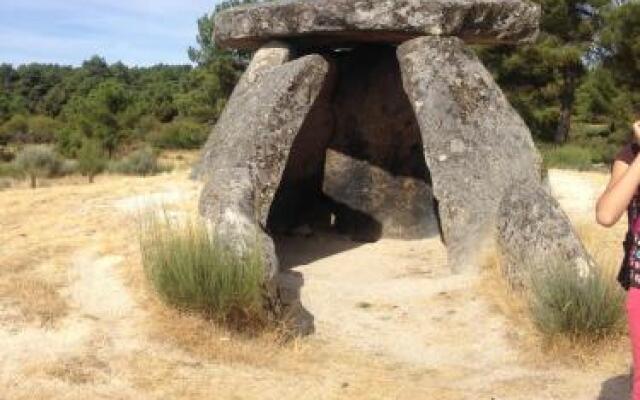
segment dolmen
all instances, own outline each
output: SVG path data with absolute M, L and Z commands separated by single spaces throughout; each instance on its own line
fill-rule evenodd
M 259 243 L 266 265 L 265 282 L 277 298 L 278 261 L 273 240 L 274 235 L 334 228 L 358 241 L 374 241 L 382 237 L 413 239 L 439 235 L 447 248 L 448 262 L 454 272 L 477 267 L 488 248 L 498 250 L 504 273 L 512 284 L 522 284 L 530 269 L 543 268 L 555 259 L 570 263 L 583 275 L 595 267 L 568 219 L 544 182 L 541 157 L 534 145 L 530 131 L 468 44 L 525 44 L 536 40 L 541 8 L 527 0 L 283 0 L 232 8 L 215 15 L 214 41 L 219 48 L 255 51 L 253 59 L 238 83 L 203 150 L 198 176 L 205 182 L 199 205 L 201 214 L 211 222 L 212 229 L 241 250 Z

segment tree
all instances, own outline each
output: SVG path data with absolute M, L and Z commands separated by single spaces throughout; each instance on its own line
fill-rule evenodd
M 9 141 L 16 143 L 27 143 L 31 142 L 30 137 L 29 119 L 25 115 L 21 114 L 15 114 L 5 123 L 0 127 L 0 134 L 4 137 Z
M 17 170 L 26 175 L 30 178 L 30 182 L 31 188 L 36 188 L 37 184 L 37 179 L 51 174 L 60 169 L 61 161 L 51 146 L 41 145 L 27 145 L 16 156 L 14 162 Z
M 89 76 L 94 77 L 105 78 L 110 76 L 110 72 L 109 67 L 105 59 L 97 55 L 93 55 L 90 59 L 83 62 L 82 68 Z
M 65 108 L 65 116 L 68 121 L 87 138 L 99 140 L 103 148 L 107 151 L 108 155 L 112 157 L 123 137 L 123 131 L 120 119 L 130 105 L 131 98 L 126 88 L 122 84 L 110 78 L 100 84 L 85 97 L 74 97 Z
M 622 6 L 610 10 L 605 16 L 606 24 L 601 35 L 601 39 L 600 43 L 608 50 L 605 62 L 605 66 L 614 72 L 618 81 L 623 85 L 630 89 L 637 89 L 640 85 L 640 3 L 636 2 L 630 2 Z
M 217 60 L 224 59 L 233 62 L 238 68 L 243 68 L 252 54 L 250 52 L 238 50 L 224 50 L 217 47 L 213 39 L 213 35 L 215 26 L 215 14 L 224 10 L 233 7 L 255 3 L 261 0 L 226 0 L 216 5 L 214 12 L 210 14 L 205 14 L 197 20 L 198 32 L 196 39 L 198 47 L 188 47 L 188 55 L 191 61 L 199 66 L 205 66 L 210 64 Z
M 82 146 L 79 151 L 78 156 L 78 170 L 84 175 L 88 177 L 89 183 L 93 183 L 95 176 L 100 173 L 103 172 L 106 167 L 107 162 L 100 142 L 95 140 L 85 139 Z
M 571 117 L 574 111 L 576 90 L 587 70 L 584 61 L 585 56 L 592 47 L 597 33 L 602 23 L 598 10 L 608 4 L 608 0 L 590 0 L 586 1 L 566 0 L 536 0 L 542 7 L 541 33 L 537 42 L 530 46 L 522 46 L 517 49 L 501 46 L 482 50 L 481 54 L 496 75 L 500 84 L 504 87 L 509 95 L 515 97 L 513 102 L 540 138 L 564 144 L 568 139 L 571 128 Z
M 55 141 L 57 131 L 61 128 L 61 124 L 57 121 L 45 115 L 32 115 L 28 121 L 28 129 L 27 142 L 32 143 L 51 143 Z

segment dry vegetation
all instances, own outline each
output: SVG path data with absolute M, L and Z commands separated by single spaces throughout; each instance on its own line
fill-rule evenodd
M 488 261 L 480 279 L 463 276 L 450 278 L 442 266 L 443 250 L 437 241 L 404 242 L 386 241 L 357 248 L 336 248 L 336 254 L 312 261 L 298 270 L 305 275 L 303 303 L 311 307 L 316 317 L 317 335 L 285 342 L 276 329 L 251 339 L 223 328 L 198 316 L 167 307 L 153 292 L 145 278 L 136 236 L 136 216 L 142 203 L 164 202 L 169 211 L 194 213 L 199 185 L 187 179 L 188 171 L 180 168 L 172 173 L 151 177 L 98 176 L 92 186 L 82 176 L 42 182 L 44 187 L 32 191 L 26 182 L 0 193 L 0 321 L 0 382 L 2 399 L 98 398 L 185 399 L 213 398 L 220 399 L 463 399 L 472 398 L 529 399 L 534 390 L 549 398 L 614 400 L 624 393 L 626 381 L 614 382 L 628 372 L 627 346 L 623 335 L 591 349 L 547 342 L 545 352 L 539 351 L 544 342 L 526 316 L 526 305 L 501 282 L 496 261 Z M 617 263 L 622 227 L 610 231 L 594 226 L 583 212 L 572 214 L 587 245 L 612 270 Z M 163 158 L 188 163 L 193 154 L 172 154 Z M 340 292 L 352 289 L 356 296 L 345 300 Z M 372 274 L 363 279 L 362 270 Z M 296 251 L 308 251 L 302 244 Z

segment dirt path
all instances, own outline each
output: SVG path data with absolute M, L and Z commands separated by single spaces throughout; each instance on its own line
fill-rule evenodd
M 487 284 L 492 272 L 452 275 L 445 266 L 445 250 L 438 238 L 415 241 L 383 240 L 374 244 L 358 245 L 335 236 L 317 235 L 308 239 L 288 238 L 281 248 L 282 261 L 293 277 L 302 280 L 301 297 L 303 305 L 315 316 L 316 335 L 284 345 L 273 344 L 268 338 L 251 340 L 235 337 L 194 317 L 179 315 L 158 302 L 144 283 L 135 236 L 135 216 L 147 205 L 194 209 L 200 186 L 188 180 L 186 171 L 150 178 L 103 177 L 93 186 L 69 182 L 32 192 L 18 189 L 0 192 L 0 357 L 0 399 L 134 399 L 483 399 L 506 399 L 621 400 L 628 387 L 626 349 L 613 349 L 596 363 L 570 365 L 539 356 L 529 330 L 503 314 L 496 285 Z M 602 175 L 552 170 L 550 180 L 556 196 L 573 220 L 588 221 L 594 198 L 605 183 Z

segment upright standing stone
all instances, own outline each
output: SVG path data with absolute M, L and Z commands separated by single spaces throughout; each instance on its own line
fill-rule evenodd
M 263 46 L 255 52 L 250 64 L 245 71 L 236 85 L 220 118 L 221 121 L 229 108 L 237 108 L 241 106 L 248 90 L 254 85 L 259 85 L 263 74 L 274 67 L 280 66 L 291 60 L 291 48 L 286 43 L 275 41 L 271 41 Z M 216 157 L 216 153 L 224 144 L 228 139 L 229 133 L 224 129 L 224 125 L 216 124 L 209 136 L 207 142 L 203 148 L 201 159 L 196 164 L 192 172 L 192 178 L 199 179 L 205 174 L 204 165 L 212 159 Z
M 569 219 L 556 200 L 543 185 L 532 185 L 528 182 L 514 182 L 507 190 L 500 204 L 497 222 L 497 238 L 500 251 L 500 262 L 506 278 L 514 286 L 526 286 L 532 274 L 546 273 L 548 269 L 561 267 L 560 263 L 577 271 L 579 276 L 585 277 L 595 270 L 596 266 L 595 262 L 586 250 L 572 226 Z
M 479 251 L 493 240 L 498 207 L 506 189 L 515 181 L 525 181 L 538 186 L 541 179 L 541 159 L 534 145 L 529 130 L 477 57 L 457 38 L 424 37 L 408 41 L 399 47 L 398 53 L 404 85 L 416 114 L 422 135 L 425 157 L 432 176 L 434 194 L 438 201 L 443 234 L 452 267 L 459 269 L 476 262 Z
M 314 103 L 328 72 L 328 64 L 321 56 L 311 55 L 289 62 L 282 63 L 286 57 L 275 57 L 259 56 L 242 79 L 219 120 L 205 149 L 202 167 L 202 174 L 205 184 L 200 200 L 200 212 L 211 222 L 215 232 L 227 239 L 241 250 L 257 239 L 262 243 L 267 264 L 267 281 L 271 281 L 277 273 L 277 261 L 272 240 L 265 232 L 269 210 L 282 176 L 292 143 Z

